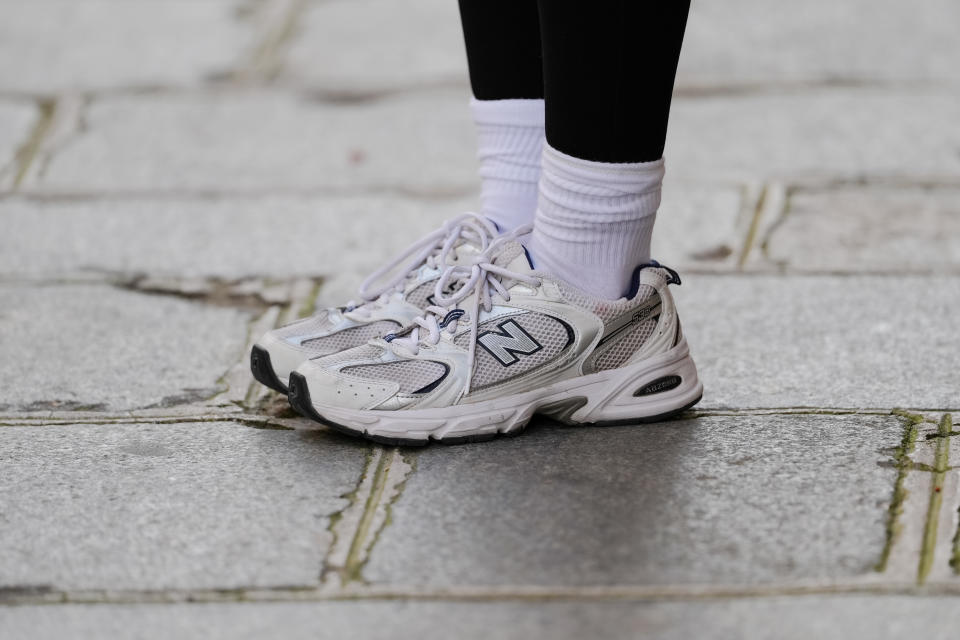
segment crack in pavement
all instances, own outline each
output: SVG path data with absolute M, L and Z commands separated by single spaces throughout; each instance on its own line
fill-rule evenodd
M 559 585 L 466 586 L 441 588 L 426 588 L 414 586 L 376 586 L 355 584 L 343 589 L 320 587 L 231 588 L 184 590 L 58 590 L 47 585 L 27 585 L 0 590 L 0 606 L 81 604 L 156 604 L 245 602 L 256 603 L 344 601 L 423 600 L 459 602 L 532 601 L 602 601 L 697 600 L 843 594 L 929 596 L 960 596 L 960 584 L 955 583 L 919 586 L 914 582 L 892 582 L 883 583 L 852 581 L 823 583 L 794 582 L 775 584 L 743 585 L 734 584 L 644 585 L 617 585 L 574 587 Z
M 947 474 L 957 467 L 949 466 L 950 439 L 953 434 L 951 413 L 945 411 L 937 421 L 920 413 L 895 409 L 890 413 L 904 420 L 904 430 L 900 445 L 892 452 L 893 464 L 887 465 L 898 469 L 889 507 L 886 528 L 886 542 L 880 559 L 875 568 L 880 573 L 893 566 L 895 575 L 906 577 L 912 570 L 917 586 L 924 586 L 933 576 L 942 581 L 945 572 L 939 563 L 943 562 L 951 566 L 951 573 L 956 573 L 957 544 L 960 539 L 960 526 L 948 542 L 949 548 L 941 548 L 940 540 L 949 537 L 944 528 L 952 524 L 941 521 L 942 504 L 948 500 L 955 510 L 958 499 L 956 478 Z M 936 434 L 921 433 L 921 428 L 929 429 L 931 425 L 936 425 Z M 915 471 L 921 475 L 910 475 Z
M 390 524 L 392 506 L 401 496 L 407 479 L 415 470 L 414 462 L 396 447 L 387 449 L 375 444 L 371 449 L 357 486 L 351 493 L 342 496 L 350 501 L 347 506 L 330 520 L 330 530 L 334 540 L 324 560 L 320 578 L 325 590 L 342 589 L 353 583 L 367 584 L 362 574 L 382 531 Z

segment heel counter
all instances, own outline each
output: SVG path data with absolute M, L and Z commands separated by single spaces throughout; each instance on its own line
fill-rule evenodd
M 678 343 L 675 304 L 668 288 L 670 280 L 658 269 L 641 271 L 641 280 L 638 284 L 647 287 L 648 293 L 631 311 L 606 324 L 604 335 L 581 367 L 584 374 L 618 368 L 647 357 L 668 351 Z
M 654 288 L 660 300 L 660 316 L 651 336 L 643 344 L 630 358 L 628 362 L 632 362 L 668 351 L 677 345 L 681 341 L 679 318 L 677 313 L 675 301 L 670 290 L 670 284 L 675 281 L 672 277 L 668 277 L 658 269 L 651 269 L 641 276 L 641 282 Z

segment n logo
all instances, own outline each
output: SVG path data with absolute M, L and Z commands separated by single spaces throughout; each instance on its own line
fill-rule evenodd
M 478 336 L 478 343 L 504 366 L 509 366 L 519 361 L 518 355 L 529 355 L 539 351 L 544 347 L 532 337 L 514 320 L 510 319 L 498 325 L 498 331 L 487 331 Z

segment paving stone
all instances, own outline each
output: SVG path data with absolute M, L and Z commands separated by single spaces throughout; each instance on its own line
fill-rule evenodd
M 15 169 L 14 162 L 16 151 L 28 138 L 37 114 L 36 108 L 30 103 L 26 101 L 5 101 L 0 103 L 0 190 L 7 187 L 12 180 Z
M 676 181 L 667 179 L 664 185 L 661 205 L 657 215 L 651 253 L 658 260 L 681 271 L 692 270 L 734 270 L 746 236 L 749 219 L 745 214 L 745 194 L 743 188 Z
M 53 161 L 40 187 L 51 190 L 80 191 L 183 190 L 238 190 L 344 188 L 371 187 L 408 190 L 435 195 L 472 189 L 476 181 L 475 136 L 466 106 L 468 94 L 463 90 L 401 96 L 383 101 L 359 104 L 333 105 L 277 93 L 231 92 L 212 95 L 177 95 L 124 97 L 93 103 L 85 118 L 90 133 L 80 136 Z
M 949 277 L 882 277 L 770 276 L 736 277 L 698 275 L 685 278 L 683 286 L 675 289 L 683 325 L 706 389 L 701 408 L 827 407 L 880 408 L 909 407 L 952 408 L 960 406 L 960 372 L 955 361 L 960 345 L 955 319 L 960 313 L 960 280 Z
M 762 583 L 795 580 L 826 580 L 870 574 L 885 544 L 885 519 L 895 472 L 876 463 L 886 457 L 880 450 L 897 444 L 903 430 L 897 418 L 884 416 L 740 416 L 677 421 L 655 425 L 582 429 L 541 426 L 516 439 L 494 441 L 483 446 L 427 449 L 416 456 L 416 472 L 409 477 L 403 494 L 393 505 L 392 524 L 383 531 L 363 575 L 372 582 L 437 586 L 526 584 L 547 585 Z
M 951 0 L 934 0 L 918 12 L 906 4 L 892 5 L 879 12 L 870 0 L 850 0 L 840 3 L 816 0 L 789 12 L 761 0 L 712 1 L 692 5 L 677 81 L 680 92 L 717 88 L 843 83 L 900 83 L 914 87 L 919 83 L 957 83 L 954 61 L 960 58 L 960 44 L 953 28 L 960 20 L 956 3 Z M 347 3 L 320 3 L 312 6 L 298 23 L 298 34 L 285 62 L 288 81 L 332 92 L 369 93 L 444 83 L 467 83 L 467 74 L 461 25 L 455 4 L 441 0 L 370 0 Z
M 960 187 L 853 186 L 824 190 L 806 190 L 793 194 L 789 202 L 789 212 L 773 230 L 767 241 L 766 259 L 785 266 L 792 271 L 847 271 L 900 273 L 907 271 L 956 273 L 960 268 Z
M 468 192 L 476 188 L 475 135 L 469 119 L 466 90 L 424 91 L 361 104 L 332 104 L 300 100 L 285 94 L 248 93 L 121 97 L 93 103 L 85 119 L 88 129 L 56 155 L 39 183 L 29 187 L 49 192 L 81 192 L 155 190 L 240 190 L 247 192 L 270 189 L 394 189 L 432 195 Z M 845 90 L 793 95 L 733 96 L 675 101 L 667 153 L 669 173 L 684 182 L 737 183 L 762 179 L 795 179 L 832 180 L 873 175 L 950 176 L 960 171 L 960 127 L 956 127 L 957 94 L 916 91 L 902 94 Z
M 118 200 L 44 201 L 21 199 L 0 201 L 0 213 L 18 233 L 0 235 L 0 272 L 10 277 L 53 278 L 85 273 L 114 272 L 125 274 L 148 273 L 157 276 L 240 278 L 255 275 L 286 279 L 296 277 L 321 275 L 325 278 L 322 294 L 324 300 L 346 295 L 337 304 L 354 295 L 362 277 L 455 213 L 475 209 L 474 197 L 427 199 L 372 194 L 368 196 L 322 197 L 281 196 L 153 199 L 148 197 Z
M 0 360 L 6 363 L 0 370 L 0 404 L 7 410 L 30 410 L 85 409 L 118 410 L 182 403 L 205 398 L 222 389 L 217 380 L 242 356 L 250 314 L 231 308 L 211 306 L 167 296 L 138 294 L 101 285 L 54 285 L 0 284 Z
M 666 150 L 667 170 L 680 177 L 731 181 L 758 179 L 829 181 L 860 178 L 865 175 L 955 177 L 960 170 L 960 130 L 955 116 L 960 99 L 960 92 L 913 89 L 901 92 L 864 89 L 860 90 L 816 90 L 800 94 L 785 92 L 754 96 L 736 95 L 674 101 Z
M 876 596 L 850 595 L 651 602 L 343 602 L 262 604 L 90 605 L 10 607 L 0 612 L 11 640 L 72 637 L 81 640 L 108 637 L 139 639 L 193 638 L 216 639 L 260 638 L 281 632 L 288 640 L 363 637 L 371 640 L 407 638 L 510 639 L 549 638 L 564 639 L 641 637 L 662 640 L 685 640 L 703 636 L 706 628 L 715 640 L 786 640 L 870 638 L 893 638 L 913 635 L 932 638 L 951 638 L 960 619 L 952 597 Z
M 879 12 L 876 3 L 869 0 L 813 0 L 786 10 L 782 6 L 760 0 L 701 0 L 693 4 L 687 27 L 677 81 L 681 88 L 818 83 L 900 83 L 908 87 L 926 83 L 959 83 L 955 65 L 960 58 L 960 45 L 955 28 L 960 22 L 960 6 L 952 0 L 925 1 L 922 12 L 905 3 L 885 3 Z
M 231 423 L 79 425 L 34 427 L 3 427 L 0 455 L 3 480 L 0 487 L 0 592 L 3 587 L 48 586 L 58 589 L 103 589 L 228 588 L 240 586 L 316 585 L 330 536 L 327 530 L 330 515 L 347 506 L 342 496 L 353 488 L 363 468 L 365 448 L 342 438 L 280 430 L 255 429 Z
M 251 28 L 237 20 L 238 1 L 232 0 L 172 0 L 159 5 L 149 0 L 83 0 L 45 0 L 41 2 L 4 2 L 0 24 L 0 90 L 49 94 L 63 91 L 168 85 L 197 85 L 211 75 L 222 73 L 233 65 L 244 51 L 253 45 Z
M 321 275 L 325 278 L 320 298 L 336 305 L 353 296 L 362 278 L 407 246 L 457 213 L 477 209 L 477 196 L 427 199 L 375 194 L 364 196 L 281 196 L 153 199 L 148 197 L 117 200 L 52 201 L 11 198 L 0 202 L 0 215 L 16 233 L 0 234 L 0 273 L 8 277 L 53 278 L 108 272 L 125 274 L 146 273 L 162 276 L 239 278 L 254 275 L 282 278 Z M 657 224 L 656 255 L 675 268 L 720 268 L 729 263 L 715 255 L 738 242 L 735 231 L 740 203 L 739 190 L 673 184 L 668 188 Z
M 841 3 L 815 0 L 792 12 L 758 0 L 712 1 L 692 5 L 676 84 L 681 93 L 734 87 L 755 88 L 818 84 L 958 84 L 954 61 L 960 57 L 960 44 L 953 29 L 960 19 L 955 1 L 935 0 L 918 12 L 906 4 L 892 5 L 879 12 L 870 0 L 848 0 Z M 362 94 L 446 83 L 467 83 L 467 73 L 460 19 L 454 4 L 438 0 L 407 0 L 403 2 L 371 0 L 347 3 L 323 3 L 312 6 L 298 23 L 298 34 L 287 58 L 286 75 L 291 82 L 327 91 Z
M 363 0 L 358 2 L 316 3 L 307 10 L 298 25 L 298 32 L 286 59 L 285 73 L 290 81 L 335 93 L 364 93 L 452 83 L 466 86 L 468 79 L 462 29 L 457 4 L 443 0 Z

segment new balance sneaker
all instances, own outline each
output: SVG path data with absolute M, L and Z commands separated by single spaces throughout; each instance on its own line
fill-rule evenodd
M 637 267 L 632 294 L 617 301 L 599 299 L 532 268 L 522 245 L 503 237 L 470 263 L 448 267 L 437 284 L 436 302 L 407 330 L 334 355 L 305 361 L 290 377 L 289 401 L 301 413 L 341 431 L 387 444 L 422 445 L 429 441 L 458 442 L 484 440 L 521 431 L 536 412 L 569 424 L 629 424 L 662 420 L 693 406 L 702 397 L 702 388 L 682 330 L 668 285 L 681 283 L 675 271 L 654 263 Z M 456 291 L 443 296 L 441 288 L 452 284 Z
M 306 359 L 334 354 L 410 325 L 433 301 L 435 285 L 444 268 L 457 262 L 461 255 L 476 254 L 485 250 L 498 232 L 494 224 L 486 218 L 473 214 L 464 214 L 447 222 L 439 229 L 415 243 L 394 260 L 372 274 L 361 286 L 359 303 L 352 302 L 343 307 L 323 309 L 314 315 L 267 332 L 253 346 L 250 357 L 251 372 L 256 380 L 277 391 L 287 394 L 288 376 Z

